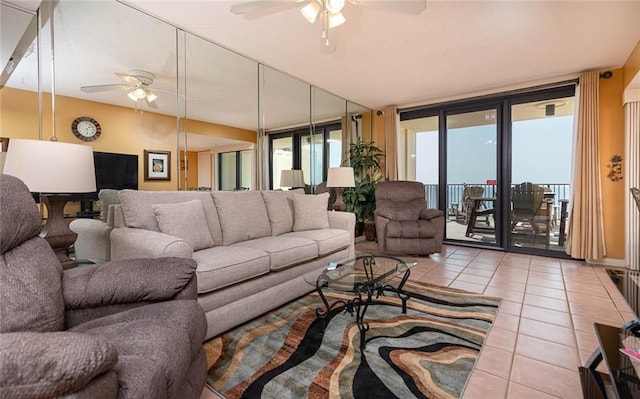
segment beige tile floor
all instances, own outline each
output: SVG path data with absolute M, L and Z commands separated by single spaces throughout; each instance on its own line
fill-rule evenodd
M 582 398 L 577 367 L 585 362 L 597 345 L 592 323 L 597 322 L 618 326 L 634 318 L 634 314 L 603 268 L 575 261 L 483 250 L 447 245 L 440 254 L 417 258 L 418 264 L 411 270 L 411 279 L 503 298 L 496 318 L 463 395 L 463 399 L 505 399 Z M 369 242 L 358 242 L 357 251 L 375 251 L 375 244 Z M 205 388 L 200 399 L 219 398 Z

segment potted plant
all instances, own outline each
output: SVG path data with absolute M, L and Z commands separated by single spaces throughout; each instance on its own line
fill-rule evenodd
M 356 142 L 351 144 L 349 149 L 348 166 L 352 166 L 354 173 L 355 187 L 345 189 L 344 194 L 344 201 L 347 206 L 347 210 L 355 214 L 357 225 L 369 232 L 366 239 L 371 241 L 375 240 L 375 224 L 374 220 L 375 200 L 375 186 L 382 178 L 382 173 L 380 163 L 384 157 L 384 153 L 379 148 L 375 146 L 373 141 L 366 141 L 361 138 Z M 357 232 L 362 231 L 357 228 Z

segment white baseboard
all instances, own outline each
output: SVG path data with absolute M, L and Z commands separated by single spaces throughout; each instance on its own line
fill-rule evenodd
M 608 266 L 620 268 L 626 268 L 626 263 L 625 259 L 604 258 L 604 259 L 595 260 L 593 259 L 589 259 L 585 260 L 586 263 L 596 265 Z

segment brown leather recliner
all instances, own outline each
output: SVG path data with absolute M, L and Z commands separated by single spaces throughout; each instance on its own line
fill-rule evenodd
M 64 271 L 50 246 L 39 234 L 42 228 L 42 220 L 28 188 L 16 177 L 0 174 L 0 311 L 0 396 L 8 398 L 49 398 L 56 397 L 95 398 L 200 398 L 206 379 L 206 359 L 202 344 L 207 328 L 204 313 L 197 301 L 196 263 L 192 260 L 176 258 L 136 259 L 83 266 Z
M 389 181 L 376 184 L 375 195 L 376 200 L 375 221 L 379 252 L 415 255 L 427 255 L 441 251 L 444 234 L 444 225 L 445 221 L 444 214 L 441 210 L 427 208 L 424 185 L 420 182 L 410 181 Z

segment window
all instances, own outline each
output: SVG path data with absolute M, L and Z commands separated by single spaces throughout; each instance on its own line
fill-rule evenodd
M 234 190 L 249 189 L 253 187 L 252 181 L 253 159 L 252 149 L 240 151 L 221 153 L 218 156 L 218 189 L 230 191 Z
M 343 154 L 341 123 L 337 121 L 315 126 L 315 134 L 311 135 L 308 126 L 298 128 L 283 132 L 276 132 L 269 134 L 271 160 L 270 165 L 270 173 L 271 189 L 280 189 L 280 175 L 282 170 L 289 169 L 303 170 L 305 184 L 314 187 L 326 180 L 327 171 L 328 167 L 341 166 Z

